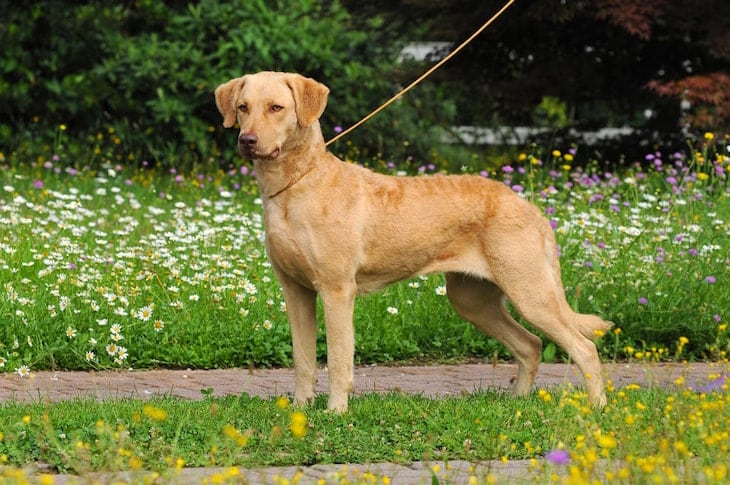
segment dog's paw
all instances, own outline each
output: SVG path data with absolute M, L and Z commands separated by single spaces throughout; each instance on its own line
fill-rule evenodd
M 329 397 L 327 409 L 329 413 L 330 412 L 340 414 L 345 413 L 348 409 L 348 399 L 346 395 L 344 399 L 334 398 L 331 396 Z
M 314 395 L 310 395 L 312 396 L 302 397 L 295 397 L 293 403 L 294 407 L 305 407 L 310 405 L 314 403 L 315 398 Z

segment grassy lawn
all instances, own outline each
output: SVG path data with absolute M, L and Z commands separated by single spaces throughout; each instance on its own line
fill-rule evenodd
M 524 399 L 502 393 L 484 392 L 441 399 L 396 394 L 355 396 L 350 411 L 344 415 L 328 414 L 323 396 L 311 408 L 291 408 L 287 397 L 266 399 L 238 396 L 193 401 L 177 399 L 96 401 L 80 400 L 50 404 L 5 403 L 0 414 L 0 452 L 4 463 L 16 470 L 29 463 L 43 463 L 58 471 L 82 474 L 97 470 L 145 470 L 163 473 L 185 466 L 231 466 L 254 467 L 281 465 L 428 461 L 433 462 L 532 459 L 532 473 L 547 483 L 555 473 L 568 483 L 653 483 L 724 483 L 729 459 L 730 402 L 720 366 L 717 374 L 700 383 L 677 382 L 673 390 L 646 389 L 633 384 L 609 391 L 609 405 L 601 412 L 589 407 L 585 394 L 576 389 L 541 389 Z M 475 477 L 482 482 L 490 477 Z
M 184 175 L 98 163 L 90 167 L 50 150 L 26 164 L 0 154 L 0 370 L 28 377 L 34 370 L 173 367 L 290 366 L 291 348 L 285 302 L 263 251 L 263 228 L 255 185 L 246 166 L 225 172 L 210 167 Z M 580 390 L 543 389 L 526 399 L 488 392 L 440 400 L 398 395 L 356 397 L 344 417 L 325 413 L 323 397 L 312 407 L 294 410 L 285 398 L 265 400 L 241 396 L 195 402 L 175 400 L 95 402 L 75 401 L 50 405 L 5 403 L 0 408 L 0 455 L 6 480 L 25 480 L 18 468 L 33 462 L 47 463 L 53 470 L 78 472 L 127 469 L 165 470 L 183 466 L 297 464 L 431 460 L 535 459 L 534 472 L 543 483 L 725 483 L 729 459 L 727 387 L 718 375 L 709 377 L 705 391 L 692 390 L 679 381 L 675 390 L 609 389 L 609 406 L 601 413 L 589 408 Z M 580 311 L 597 313 L 617 324 L 598 344 L 603 360 L 674 361 L 709 359 L 727 363 L 728 347 L 730 198 L 728 184 L 729 161 L 709 135 L 694 149 L 675 154 L 649 153 L 645 160 L 612 171 L 568 151 L 520 156 L 511 163 L 480 174 L 502 180 L 541 208 L 554 226 L 560 247 L 564 281 L 570 304 Z M 449 308 L 440 275 L 409 280 L 359 300 L 356 308 L 357 362 L 510 358 L 504 349 L 457 318 Z M 543 360 L 561 360 L 565 355 L 546 340 Z M 320 330 L 318 356 L 324 360 L 324 331 Z M 425 177 L 436 168 L 424 164 Z

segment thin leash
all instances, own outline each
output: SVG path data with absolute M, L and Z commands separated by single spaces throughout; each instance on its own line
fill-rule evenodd
M 326 142 L 326 147 L 350 133 L 382 111 L 425 79 L 447 62 L 457 54 L 487 28 L 505 11 L 517 0 L 508 0 L 506 4 L 465 41 L 409 85 L 397 93 L 379 107 L 350 127 Z

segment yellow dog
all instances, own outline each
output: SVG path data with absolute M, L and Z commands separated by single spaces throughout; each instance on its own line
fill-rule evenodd
M 316 295 L 322 299 L 326 329 L 329 388 L 328 410 L 346 411 L 353 386 L 354 337 L 353 310 L 356 294 L 378 290 L 389 284 L 419 274 L 445 272 L 448 298 L 459 315 L 504 344 L 518 362 L 516 394 L 529 393 L 541 356 L 541 341 L 510 317 L 503 304 L 507 297 L 525 319 L 567 351 L 583 372 L 590 401 L 599 406 L 606 402 L 599 359 L 593 338 L 610 328 L 610 323 L 596 316 L 575 313 L 566 302 L 553 232 L 539 210 L 503 184 L 476 176 L 439 176 L 395 177 L 383 175 L 342 161 L 326 150 L 319 122 L 326 105 L 329 89 L 315 80 L 291 73 L 262 72 L 230 80 L 216 89 L 215 100 L 227 128 L 239 124 L 238 148 L 243 156 L 252 160 L 263 203 L 267 253 L 284 293 L 292 335 L 296 382 L 295 401 L 301 403 L 313 400 L 316 377 Z

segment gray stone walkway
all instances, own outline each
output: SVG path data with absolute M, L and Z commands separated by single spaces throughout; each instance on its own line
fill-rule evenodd
M 40 371 L 24 378 L 8 373 L 0 374 L 0 401 L 45 402 L 91 397 L 100 400 L 122 398 L 149 398 L 153 396 L 175 396 L 188 399 L 203 399 L 205 392 L 217 396 L 246 393 L 264 397 L 290 394 L 295 386 L 293 369 L 250 370 L 246 369 L 225 369 L 221 370 L 176 370 L 77 372 Z M 529 481 L 528 462 L 512 461 L 506 465 L 500 462 L 484 462 L 476 464 L 455 461 L 448 464 L 419 462 L 407 466 L 387 463 L 363 464 L 317 465 L 310 467 L 276 467 L 240 471 L 250 483 L 277 483 L 277 477 L 289 480 L 299 475 L 299 484 L 338 483 L 344 477 L 355 479 L 367 473 L 389 477 L 391 485 L 431 483 L 432 466 L 439 465 L 439 475 L 453 483 L 466 483 L 469 475 L 484 476 L 489 472 L 498 477 L 498 483 Z M 471 363 L 456 365 L 409 366 L 379 366 L 357 367 L 355 371 L 356 393 L 404 392 L 436 397 L 467 393 L 482 389 L 508 389 L 516 375 L 516 364 Z M 632 383 L 643 386 L 672 386 L 676 378 L 682 375 L 687 383 L 698 387 L 708 382 L 708 376 L 729 370 L 714 363 L 680 364 L 640 364 L 604 364 L 604 377 L 617 388 Z M 572 385 L 583 386 L 583 380 L 576 366 L 564 364 L 542 364 L 536 379 L 536 388 Z M 226 469 L 194 468 L 172 475 L 154 483 L 210 484 L 225 473 Z M 107 483 L 118 480 L 137 481 L 133 475 L 104 475 L 84 478 L 62 475 L 55 478 L 55 483 Z M 319 373 L 318 392 L 326 392 L 327 372 L 323 368 Z

